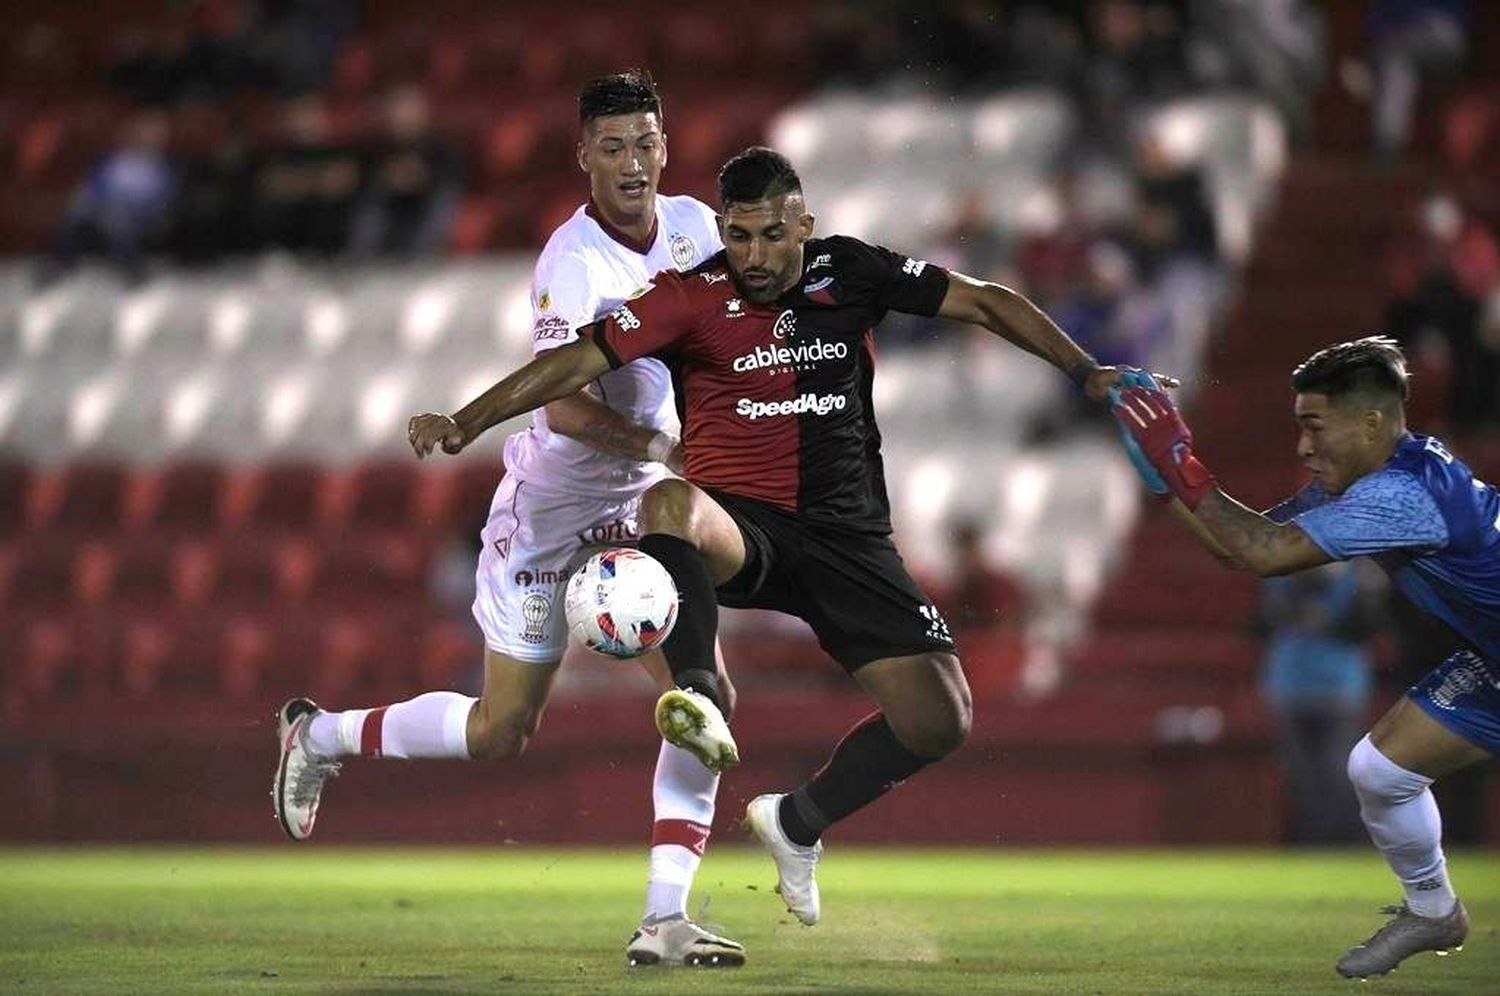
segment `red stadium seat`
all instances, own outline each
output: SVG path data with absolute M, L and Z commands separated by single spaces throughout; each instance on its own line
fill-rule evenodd
M 108 532 L 117 529 L 122 520 L 127 473 L 118 466 L 98 464 L 75 464 L 35 478 L 29 497 L 28 520 L 31 528 L 54 527 L 83 532 Z
M 70 604 L 74 598 L 74 565 L 76 550 L 73 544 L 54 534 L 27 538 L 0 550 L 0 600 L 9 612 L 25 616 L 40 611 L 57 611 Z
M 256 475 L 253 494 L 247 514 L 247 525 L 274 530 L 307 531 L 314 527 L 321 517 L 318 498 L 321 486 L 322 470 L 313 464 L 289 463 L 267 467 Z
M 348 507 L 346 520 L 349 525 L 360 531 L 375 529 L 403 529 L 411 526 L 416 510 L 416 496 L 419 472 L 414 463 L 407 461 L 366 465 L 356 470 L 351 479 L 351 501 Z
M 156 529 L 174 532 L 208 532 L 217 525 L 222 514 L 222 503 L 226 487 L 226 472 L 221 465 L 203 462 L 191 462 L 171 466 L 151 477 L 150 500 L 142 510 L 144 516 L 143 525 Z
M 26 505 L 25 498 L 33 477 L 33 472 L 29 464 L 13 461 L 0 461 L 0 538 L 9 537 L 19 532 L 23 524 Z
M 172 546 L 161 537 L 145 537 L 124 542 L 114 547 L 107 597 L 112 604 L 139 611 L 144 609 L 161 610 L 176 601 L 176 588 Z

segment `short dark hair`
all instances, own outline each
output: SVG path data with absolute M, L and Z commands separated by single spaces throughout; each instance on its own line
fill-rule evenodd
M 721 204 L 740 203 L 753 203 L 788 193 L 802 193 L 802 185 L 795 169 L 787 158 L 774 150 L 760 146 L 753 146 L 739 153 L 726 162 L 718 174 L 718 187 Z
M 1386 407 L 1406 400 L 1409 390 L 1405 357 L 1398 343 L 1387 335 L 1374 335 L 1336 344 L 1314 354 L 1293 370 L 1292 389 L 1298 393 L 1322 393 L 1335 400 L 1351 397 L 1377 407 Z
M 594 79 L 585 84 L 578 97 L 579 117 L 581 125 L 601 117 L 637 113 L 655 113 L 661 118 L 661 100 L 650 72 L 640 69 L 631 69 L 626 71 Z

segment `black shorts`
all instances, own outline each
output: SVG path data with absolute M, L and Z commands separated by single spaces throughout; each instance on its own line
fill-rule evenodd
M 810 624 L 822 648 L 850 673 L 873 660 L 932 652 L 956 652 L 949 629 L 929 597 L 912 578 L 888 535 L 858 532 L 811 522 L 763 502 L 709 490 L 708 494 L 733 517 L 745 541 L 746 561 L 740 572 L 717 589 L 720 604 L 728 607 L 769 609 L 793 615 Z

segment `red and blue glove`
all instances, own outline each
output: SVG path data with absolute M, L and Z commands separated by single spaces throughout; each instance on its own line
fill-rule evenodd
M 1149 374 L 1134 371 L 1122 374 L 1118 386 L 1110 391 L 1111 411 L 1126 437 L 1126 448 L 1147 486 L 1159 494 L 1168 492 L 1181 500 L 1192 511 L 1217 485 L 1215 478 L 1192 452 L 1192 434 L 1170 398 Z M 1155 473 L 1149 475 L 1142 461 Z

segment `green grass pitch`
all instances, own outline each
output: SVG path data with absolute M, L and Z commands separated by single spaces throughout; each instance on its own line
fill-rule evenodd
M 1375 909 L 1398 895 L 1374 852 L 1103 852 L 830 848 L 820 872 L 825 922 L 811 929 L 795 924 L 773 893 L 770 860 L 751 850 L 722 845 L 708 854 L 693 901 L 710 901 L 704 917 L 747 945 L 750 960 L 741 970 L 627 969 L 622 946 L 639 915 L 645 862 L 640 851 L 338 849 L 313 845 L 263 849 L 0 849 L 0 991 L 22 994 L 146 993 L 511 994 L 922 994 L 1296 996 L 1337 993 L 1481 996 L 1500 993 L 1500 856 L 1479 851 L 1452 854 L 1450 866 L 1475 923 L 1465 951 L 1445 958 L 1420 954 L 1391 976 L 1363 984 L 1335 977 L 1334 958 L 1383 922 Z

